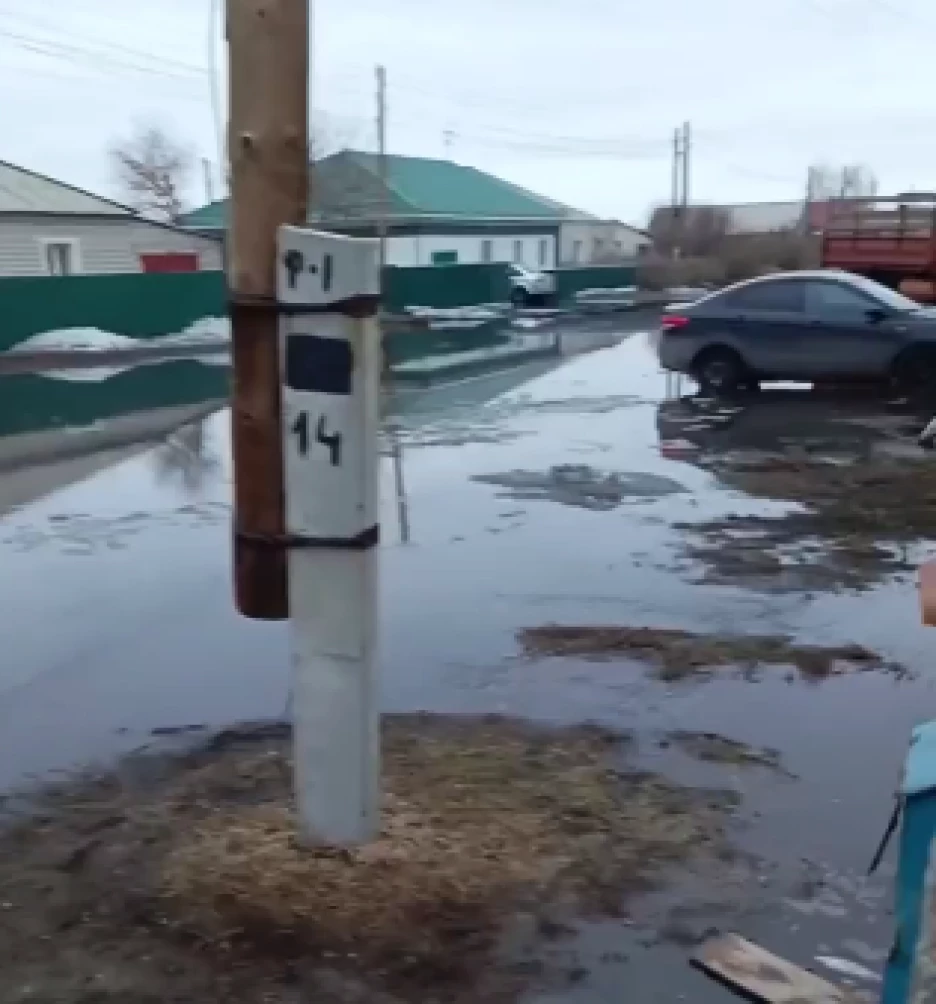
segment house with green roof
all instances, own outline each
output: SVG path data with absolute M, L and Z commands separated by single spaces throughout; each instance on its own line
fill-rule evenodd
M 477 169 L 444 160 L 396 155 L 386 156 L 384 182 L 378 155 L 346 149 L 315 162 L 311 178 L 309 222 L 322 228 L 359 236 L 376 235 L 381 221 L 387 221 L 387 264 L 402 266 L 500 261 L 521 263 L 531 268 L 550 268 L 557 265 L 560 229 L 569 209 Z M 216 201 L 183 216 L 182 225 L 206 234 L 224 233 L 227 226 L 227 201 Z

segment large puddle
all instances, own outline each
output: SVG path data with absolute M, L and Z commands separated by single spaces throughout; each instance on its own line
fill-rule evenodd
M 736 840 L 749 856 L 743 869 L 681 877 L 678 896 L 650 896 L 628 926 L 587 925 L 567 947 L 582 957 L 588 979 L 562 992 L 562 1000 L 605 1000 L 615 986 L 641 987 L 640 1000 L 724 1000 L 722 992 L 685 967 L 686 944 L 713 926 L 728 926 L 806 965 L 819 953 L 876 960 L 890 941 L 889 865 L 870 882 L 862 877 L 889 813 L 911 727 L 936 712 L 930 665 L 931 636 L 920 625 L 911 570 L 925 548 L 925 506 L 889 526 L 880 515 L 910 498 L 909 470 L 928 471 L 911 444 L 915 417 L 868 400 L 824 400 L 795 391 L 730 408 L 666 403 L 665 382 L 640 336 L 569 361 L 536 364 L 391 398 L 383 456 L 382 691 L 386 711 L 493 712 L 564 723 L 593 719 L 634 734 L 641 761 L 683 783 L 729 788 L 740 797 Z M 173 433 L 156 430 L 154 447 L 108 442 L 103 471 L 81 466 L 75 451 L 4 477 L 14 486 L 0 528 L 6 656 L 0 678 L 0 782 L 111 756 L 157 742 L 152 731 L 282 715 L 288 691 L 288 644 L 284 625 L 250 623 L 235 615 L 230 593 L 229 420 L 222 410 Z M 633 650 L 597 662 L 575 649 L 537 660 L 523 655 L 516 632 L 551 625 L 670 629 L 693 651 L 684 634 L 783 638 L 792 651 L 874 652 L 882 661 L 859 672 L 798 673 L 793 664 L 758 673 L 743 659 L 706 674 L 649 674 Z M 844 542 L 834 489 L 851 487 L 853 524 Z M 71 434 L 50 426 L 23 431 L 61 438 Z M 210 394 L 200 402 L 173 400 L 171 407 L 212 405 Z M 877 508 L 862 517 L 860 492 Z M 682 441 L 681 450 L 661 451 L 660 442 Z

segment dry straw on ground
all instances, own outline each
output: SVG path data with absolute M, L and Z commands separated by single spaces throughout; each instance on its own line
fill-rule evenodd
M 286 980 L 314 992 L 324 966 L 411 999 L 419 999 L 427 987 L 451 1000 L 484 1000 L 476 978 L 492 979 L 501 926 L 519 909 L 543 917 L 559 903 L 572 913 L 617 913 L 627 893 L 657 879 L 669 863 L 722 850 L 725 800 L 674 786 L 655 776 L 628 770 L 623 737 L 596 727 L 550 728 L 502 718 L 424 716 L 392 716 L 384 723 L 384 832 L 372 846 L 352 851 L 300 849 L 289 799 L 289 737 L 232 735 L 197 754 L 167 760 L 157 775 L 130 786 L 115 775 L 64 787 L 48 799 L 44 813 L 0 836 L 0 898 L 6 905 L 0 949 L 0 1000 L 16 1001 L 12 987 L 57 982 L 55 1001 L 84 1001 L 78 989 L 105 972 L 123 1004 L 145 1000 L 251 1001 L 284 999 L 259 993 Z
M 518 639 L 525 653 L 533 657 L 551 656 L 599 659 L 630 658 L 650 664 L 660 678 L 670 680 L 678 679 L 721 667 L 733 667 L 750 670 L 763 666 L 793 666 L 805 677 L 822 678 L 841 671 L 879 669 L 897 672 L 902 668 L 859 644 L 828 646 L 798 644 L 786 636 L 730 634 L 705 634 L 676 629 L 614 625 L 568 625 L 548 624 L 520 630 Z

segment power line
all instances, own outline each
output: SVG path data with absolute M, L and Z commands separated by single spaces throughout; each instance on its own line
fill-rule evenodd
M 15 46 L 47 56 L 90 66 L 100 72 L 104 72 L 103 63 L 117 69 L 132 71 L 161 78 L 169 78 L 193 82 L 180 72 L 157 68 L 118 58 L 108 54 L 85 47 L 52 41 L 35 36 L 26 35 L 0 28 L 0 37 L 10 40 Z
M 13 12 L 6 8 L 0 8 L 0 14 L 8 20 L 39 28 L 46 32 L 45 36 L 28 35 L 18 32 L 18 37 L 34 42 L 61 46 L 97 55 L 102 49 L 105 54 L 116 53 L 137 60 L 145 60 L 158 64 L 154 69 L 164 69 L 168 72 L 199 76 L 205 76 L 210 71 L 207 67 L 170 58 L 105 39 L 97 38 L 71 31 L 62 32 L 61 25 L 33 16 L 27 17 L 17 12 Z M 74 40 L 82 41 L 84 45 L 76 45 Z

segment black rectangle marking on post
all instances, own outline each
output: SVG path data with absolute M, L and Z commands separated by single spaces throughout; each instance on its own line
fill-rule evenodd
M 350 343 L 346 340 L 306 334 L 289 334 L 286 338 L 285 369 L 285 383 L 293 390 L 338 395 L 350 395 L 352 391 L 353 354 Z

